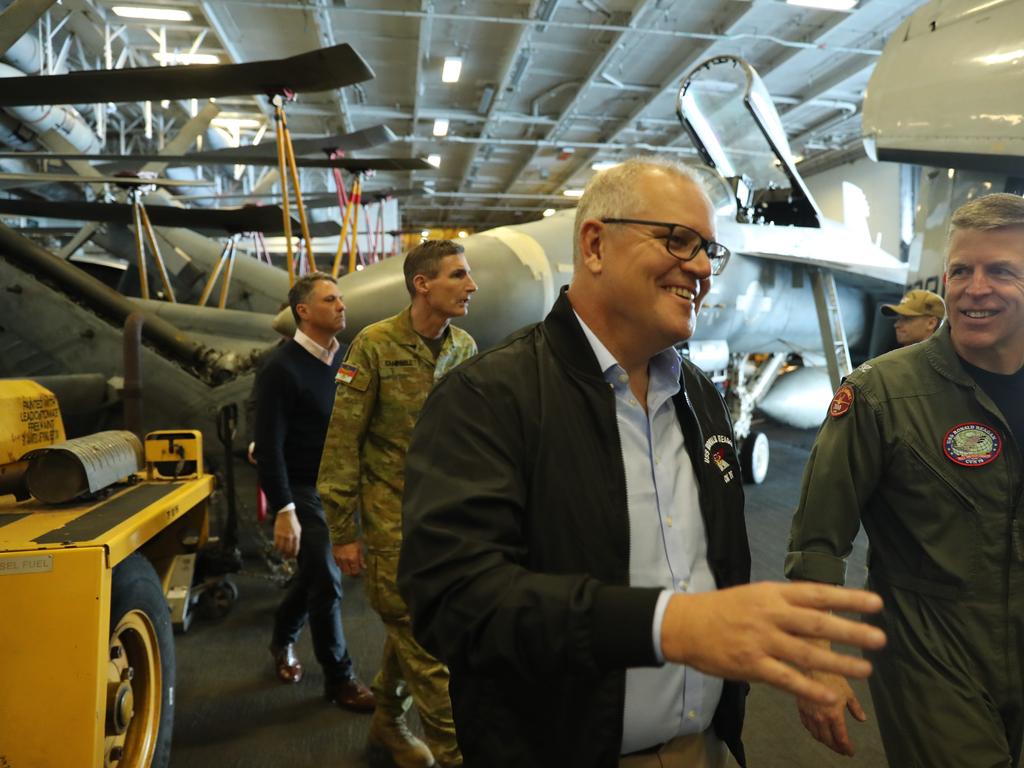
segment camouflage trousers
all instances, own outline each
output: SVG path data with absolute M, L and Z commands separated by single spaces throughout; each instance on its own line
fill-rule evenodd
M 365 585 L 369 602 L 381 618 L 386 630 L 386 638 L 379 670 L 372 683 L 378 710 L 394 718 L 402 717 L 415 702 L 424 731 L 424 740 L 439 764 L 447 768 L 462 765 L 462 757 L 457 744 L 448 686 L 449 674 L 447 667 L 424 650 L 413 637 L 408 609 L 398 591 L 396 581 L 399 554 L 367 552 Z

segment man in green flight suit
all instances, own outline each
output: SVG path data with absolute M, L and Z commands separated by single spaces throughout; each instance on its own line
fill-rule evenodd
M 1018 764 L 1024 733 L 1024 521 L 1022 448 L 1024 440 L 1024 198 L 997 193 L 970 201 L 952 214 L 945 267 L 947 322 L 928 340 L 888 353 L 857 368 L 837 391 L 806 468 L 785 566 L 788 578 L 841 584 L 854 537 L 862 523 L 869 538 L 868 585 L 886 601 L 877 622 L 888 635 L 888 646 L 870 656 L 876 667 L 870 685 L 885 751 L 892 768 L 1005 768 Z M 854 754 L 844 712 L 863 722 L 865 714 L 844 677 L 812 674 L 838 691 L 842 701 L 830 707 L 799 701 L 800 719 L 815 738 L 840 754 Z
M 448 691 L 448 669 L 422 649 L 412 636 L 408 610 L 395 584 L 402 537 L 401 515 L 404 462 L 411 434 L 423 404 L 437 379 L 478 351 L 472 336 L 449 322 L 467 314 L 472 294 L 477 290 L 461 245 L 447 240 L 427 241 L 408 252 L 404 262 L 405 282 L 412 304 L 394 317 L 369 325 L 356 336 L 337 374 L 338 388 L 320 465 L 318 485 L 331 535 L 334 556 L 344 574 L 354 576 L 366 571 L 366 591 L 370 603 L 385 625 L 387 635 L 380 668 L 372 684 L 377 703 L 369 733 L 370 746 L 387 749 L 399 768 L 427 768 L 438 763 L 445 768 L 461 765 Z M 412 702 L 416 703 L 427 744 L 410 734 L 404 716 Z

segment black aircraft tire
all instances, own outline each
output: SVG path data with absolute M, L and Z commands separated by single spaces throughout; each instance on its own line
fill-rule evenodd
M 770 456 L 770 449 L 768 437 L 764 433 L 757 431 L 752 431 L 742 443 L 739 457 L 744 483 L 759 485 L 763 482 L 767 474 Z
M 112 574 L 110 625 L 110 660 L 108 666 L 108 701 L 105 731 L 105 765 L 120 768 L 166 768 L 169 763 L 174 716 L 175 659 L 173 633 L 169 610 L 157 575 L 147 559 L 136 552 L 116 566 Z

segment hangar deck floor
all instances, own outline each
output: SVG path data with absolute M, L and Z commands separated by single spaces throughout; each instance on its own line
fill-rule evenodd
M 389 763 L 369 759 L 364 749 L 369 717 L 345 712 L 324 703 L 320 696 L 322 679 L 306 632 L 300 641 L 299 652 L 308 672 L 299 686 L 285 686 L 275 681 L 267 649 L 272 614 L 282 592 L 262 574 L 260 561 L 253 559 L 237 580 L 241 596 L 233 611 L 219 623 L 196 622 L 187 634 L 177 637 L 177 710 L 171 768 L 377 768 Z M 762 685 L 754 685 L 748 704 L 745 739 L 750 768 L 828 768 L 832 766 L 882 768 L 886 765 L 866 684 L 853 684 L 869 717 L 868 724 L 854 724 L 853 735 L 857 755 L 852 759 L 840 757 L 811 739 L 801 726 L 791 697 Z M 751 542 L 754 579 L 781 579 L 790 517 L 797 501 L 800 476 L 814 434 L 768 426 L 772 447 L 771 470 L 763 486 L 747 488 L 747 524 Z M 376 668 L 384 630 L 366 602 L 360 581 L 345 579 L 344 626 L 358 670 L 368 683 Z M 864 583 L 864 536 L 859 539 L 849 566 L 849 584 Z

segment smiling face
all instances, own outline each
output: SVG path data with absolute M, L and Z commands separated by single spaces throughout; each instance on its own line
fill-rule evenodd
M 697 312 L 711 285 L 711 265 L 703 249 L 690 261 L 681 261 L 670 254 L 666 247 L 667 227 L 639 224 L 600 224 L 600 258 L 584 266 L 598 278 L 603 313 L 622 336 L 622 343 L 651 354 L 691 337 L 695 331 Z M 688 179 L 660 169 L 653 169 L 641 176 L 639 192 L 641 202 L 640 209 L 627 212 L 630 218 L 683 224 L 709 240 L 715 237 L 714 214 L 709 199 L 696 184 Z
M 1024 226 L 1012 226 L 991 230 L 960 229 L 954 231 L 950 239 L 946 270 L 946 302 L 953 346 L 962 358 L 981 368 L 998 373 L 1015 373 L 1024 363 Z
M 416 275 L 415 282 L 418 293 L 423 296 L 432 314 L 445 319 L 460 317 L 468 314 L 471 297 L 478 287 L 470 273 L 470 268 L 463 253 L 446 255 L 439 261 L 436 276 Z

